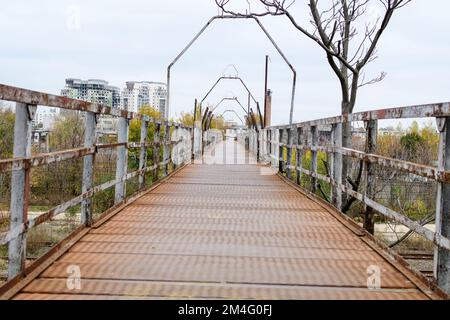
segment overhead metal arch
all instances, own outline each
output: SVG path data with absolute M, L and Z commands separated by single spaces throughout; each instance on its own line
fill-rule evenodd
M 169 65 L 167 69 L 167 90 L 166 111 L 167 115 L 170 107 L 170 83 L 171 69 L 176 62 L 178 61 L 200 36 L 209 26 L 214 20 L 221 19 L 251 19 L 255 20 L 277 51 L 289 67 L 293 73 L 293 79 L 291 99 L 290 116 L 289 123 L 292 124 L 294 104 L 295 95 L 296 79 L 297 76 L 296 71 L 277 44 L 265 28 L 257 17 L 253 16 L 245 16 L 223 15 L 218 15 L 212 17 L 195 36 L 188 44 L 175 58 Z
M 227 109 L 229 110 L 226 110 L 219 115 L 220 116 L 222 116 L 227 113 L 230 112 L 234 113 L 236 115 L 243 125 L 245 125 L 244 121 L 242 119 L 236 111 L 232 109 Z
M 242 109 L 243 109 L 246 114 L 248 114 L 248 112 L 240 102 L 238 98 L 237 97 L 233 97 L 231 98 L 223 98 L 215 107 L 211 109 L 213 112 L 225 101 L 236 101 Z
M 202 104 L 204 101 L 214 89 L 218 84 L 220 81 L 225 80 L 239 80 L 251 98 L 254 102 L 256 106 L 258 114 L 261 115 L 261 113 L 258 101 L 256 100 L 251 92 L 248 88 L 244 81 L 239 77 L 223 77 L 223 76 L 218 78 L 218 79 L 214 84 L 209 90 L 200 102 L 200 113 L 202 109 Z M 247 114 L 249 114 L 250 110 L 250 106 L 249 105 L 249 110 L 247 110 Z
M 200 104 L 201 106 L 204 101 L 219 83 L 223 80 L 239 80 L 247 92 L 256 105 L 257 103 L 257 101 L 251 92 L 248 88 L 244 81 L 239 77 L 222 76 L 218 78 L 218 79 L 214 84 L 209 90 L 200 102 Z

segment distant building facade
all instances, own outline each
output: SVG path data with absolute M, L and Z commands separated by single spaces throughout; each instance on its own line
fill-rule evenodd
M 68 78 L 65 82 L 65 87 L 61 91 L 61 95 L 69 98 L 81 100 L 104 105 L 114 108 L 119 108 L 121 102 L 120 89 L 117 87 L 109 85 L 107 81 L 99 79 L 94 79 L 84 80 L 72 78 Z M 117 130 L 117 119 L 111 116 L 103 115 L 100 118 L 97 124 L 97 129 L 100 134 L 115 134 Z
M 52 108 L 46 107 L 44 108 L 39 108 L 37 112 L 36 111 L 35 116 L 32 123 L 33 127 L 42 129 L 47 130 L 49 130 L 53 128 L 53 124 L 58 113 L 57 108 Z
M 122 90 L 121 99 L 121 105 L 123 109 L 133 112 L 139 112 L 140 108 L 145 105 L 151 106 L 158 110 L 166 118 L 168 118 L 168 110 L 166 110 L 167 92 L 167 87 L 165 83 L 157 82 L 149 82 L 145 81 L 141 82 L 132 81 L 128 81 L 125 88 Z
M 116 108 L 120 108 L 120 90 L 118 87 L 110 86 L 107 81 L 98 79 L 80 80 L 82 79 L 67 78 L 65 88 L 61 90 L 61 95 L 69 98 L 92 102 Z

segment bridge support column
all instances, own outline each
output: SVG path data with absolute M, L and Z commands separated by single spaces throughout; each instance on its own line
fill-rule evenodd
M 316 193 L 318 185 L 318 179 L 312 175 L 317 175 L 318 161 L 318 152 L 316 148 L 318 144 L 318 127 L 316 126 L 311 126 L 311 150 L 312 154 L 311 167 L 312 176 L 311 181 L 311 191 L 312 193 Z
M 436 232 L 447 238 L 450 238 L 450 184 L 441 182 L 439 182 L 437 192 L 436 215 Z M 445 170 L 450 170 L 450 117 L 445 118 L 437 118 L 437 126 L 440 133 L 438 164 L 438 169 L 442 171 Z M 440 248 L 436 247 L 435 252 L 435 278 L 436 276 L 438 286 L 448 294 L 450 294 L 450 251 L 444 248 Z
M 338 149 L 342 147 L 342 123 L 337 123 L 332 126 L 332 131 L 331 138 L 333 146 L 335 149 L 332 156 L 332 164 L 330 164 L 330 168 L 332 172 L 330 172 L 330 177 L 332 177 L 335 183 L 332 187 L 332 203 L 338 210 L 342 210 L 342 190 L 339 188 L 342 183 L 342 172 L 343 158 L 342 154 Z
M 91 112 L 85 112 L 85 128 L 84 147 L 88 148 L 94 146 L 96 142 L 96 115 Z M 83 168 L 82 189 L 82 193 L 89 191 L 93 186 L 94 155 L 86 155 L 83 160 Z M 83 200 L 81 207 L 81 223 L 87 226 L 92 226 L 93 217 L 92 198 L 90 197 Z
M 126 177 L 127 173 L 128 153 L 128 149 L 126 145 L 117 147 L 117 152 L 116 175 L 116 181 L 121 181 L 116 184 L 115 189 L 115 205 L 125 200 L 126 192 Z M 129 120 L 121 117 L 118 122 L 118 143 L 128 143 Z
M 141 122 L 140 142 L 141 144 L 140 150 L 139 165 L 139 170 L 142 170 L 140 174 L 139 175 L 139 188 L 144 190 L 146 181 L 145 176 L 146 178 L 146 173 L 145 169 L 147 168 L 147 148 L 148 138 L 147 140 L 148 132 L 148 122 L 143 120 Z
M 296 152 L 296 181 L 299 186 L 301 186 L 302 175 L 302 171 L 303 151 L 304 142 L 303 135 L 303 128 L 297 128 L 297 144 L 298 146 Z
M 12 171 L 11 178 L 10 226 L 10 231 L 21 227 L 23 223 L 26 223 L 28 219 L 28 209 L 30 189 L 30 167 L 26 163 L 23 169 Z M 29 159 L 31 155 L 32 133 L 31 135 L 32 121 L 36 110 L 36 106 L 22 103 L 16 103 L 16 108 L 14 132 L 14 139 L 13 154 L 14 158 L 22 158 Z M 9 242 L 8 249 L 8 279 L 11 279 L 24 270 L 26 259 L 26 233 L 21 233 L 14 239 Z

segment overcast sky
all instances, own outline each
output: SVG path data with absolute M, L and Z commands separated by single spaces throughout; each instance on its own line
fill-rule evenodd
M 48 1 L 17 0 L 4 2 L 0 11 L 0 83 L 59 94 L 66 77 L 105 79 L 113 85 L 121 87 L 129 80 L 166 81 L 166 69 L 169 63 L 217 10 L 213 0 L 157 0 L 122 0 L 70 1 L 60 0 Z M 387 78 L 381 83 L 361 89 L 355 111 L 450 100 L 450 28 L 448 22 L 449 0 L 413 0 L 411 4 L 397 12 L 383 37 L 379 47 L 379 58 L 367 68 L 368 75 L 376 75 L 381 71 L 387 72 Z M 254 21 L 216 21 L 177 64 L 173 69 L 171 116 L 193 109 L 194 98 L 202 98 L 215 81 L 223 74 L 236 73 L 228 65 L 233 64 L 254 95 L 262 104 L 264 89 L 264 61 L 266 53 L 271 57 L 269 86 L 273 91 L 273 124 L 287 123 L 288 119 L 292 74 Z M 317 46 L 294 29 L 285 17 L 268 17 L 261 20 L 299 73 L 294 116 L 296 121 L 336 115 L 340 113 L 340 94 L 337 80 L 326 62 L 324 54 Z M 221 84 L 206 102 L 216 104 L 224 97 L 236 96 L 246 105 L 246 94 L 238 83 L 228 81 Z M 306 0 L 298 0 L 293 10 L 301 23 L 307 25 L 308 21 Z M 73 17 L 80 11 L 79 29 Z M 236 106 L 224 104 L 221 110 Z

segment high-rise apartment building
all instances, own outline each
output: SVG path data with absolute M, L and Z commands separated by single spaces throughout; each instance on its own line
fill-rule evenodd
M 110 86 L 107 81 L 98 79 L 80 80 L 82 79 L 67 78 L 65 88 L 61 90 L 61 95 L 74 99 L 76 99 L 104 105 L 114 108 L 119 108 L 121 100 L 120 94 L 120 90 L 118 87 Z M 97 129 L 100 133 L 109 134 L 114 134 L 117 129 L 117 119 L 111 116 L 102 115 L 97 124 Z
M 115 108 L 120 107 L 120 90 L 118 87 L 110 86 L 107 81 L 103 80 L 95 79 L 84 80 L 78 79 L 70 78 L 66 79 L 66 83 L 65 88 L 61 90 L 61 95 L 64 96 L 75 99 L 82 100 L 109 106 Z
M 167 87 L 165 83 L 157 82 L 145 82 L 127 81 L 126 86 L 122 91 L 121 104 L 122 108 L 132 112 L 138 112 L 142 106 L 149 105 L 157 109 L 166 118 L 168 118 L 168 110 L 166 110 L 167 91 Z

